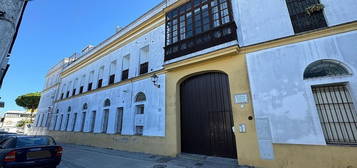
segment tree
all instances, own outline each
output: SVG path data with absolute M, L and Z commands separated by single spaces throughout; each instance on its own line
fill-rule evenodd
M 22 107 L 26 109 L 31 111 L 31 120 L 32 122 L 34 112 L 38 107 L 41 95 L 39 92 L 34 92 L 36 93 L 31 93 L 20 96 L 15 100 L 17 105 Z

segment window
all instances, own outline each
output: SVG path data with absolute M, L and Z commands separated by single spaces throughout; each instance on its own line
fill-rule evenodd
M 121 134 L 122 130 L 123 114 L 123 107 L 119 107 L 121 108 L 117 108 L 116 123 L 116 133 Z
M 77 113 L 74 113 L 73 125 L 72 130 L 73 131 L 75 131 L 75 129 L 77 121 Z
M 67 114 L 66 122 L 65 127 L 65 131 L 69 130 L 68 129 L 69 124 L 70 114 Z
M 66 96 L 66 98 L 68 98 L 70 94 L 70 91 L 67 91 Z
M 96 111 L 92 111 L 92 116 L 91 123 L 90 132 L 94 132 L 95 125 L 96 115 Z
M 327 24 L 323 13 L 323 9 L 316 11 L 312 13 L 308 14 L 307 9 L 310 7 L 321 5 L 319 0 L 286 0 L 286 1 L 290 15 L 291 20 L 295 33 L 300 33 L 306 31 L 308 31 L 325 27 L 327 27 Z
M 76 78 L 73 85 L 72 96 L 75 96 L 76 94 L 76 90 L 78 82 L 78 78 Z
M 76 92 L 76 91 L 75 87 L 72 92 L 72 96 L 75 96 Z
M 103 66 L 99 69 L 98 74 L 98 79 L 97 88 L 101 88 L 103 83 L 103 76 L 104 70 L 104 66 Z
M 105 109 L 104 112 L 103 120 L 102 127 L 102 131 L 103 133 L 107 133 L 108 129 L 108 125 L 109 115 L 109 109 Z
M 104 102 L 104 107 L 109 107 L 111 105 L 111 101 L 108 99 L 107 98 Z
M 84 132 L 84 128 L 86 119 L 86 112 L 82 112 L 82 116 L 81 127 L 80 131 L 83 132 Z
M 122 78 L 120 79 L 124 80 L 127 80 L 129 76 L 129 72 L 130 60 L 130 55 L 127 55 L 123 57 L 122 68 Z
M 82 94 L 84 89 L 83 85 L 82 87 L 81 85 L 79 92 L 79 94 Z
M 110 70 L 109 74 L 110 72 L 109 81 L 109 85 L 114 84 L 115 83 L 115 79 L 116 65 L 117 64 L 116 61 L 113 61 L 110 66 Z
M 148 59 L 149 55 L 149 46 L 147 46 L 140 49 L 140 59 L 139 57 L 140 64 L 139 75 L 140 75 L 144 74 L 148 72 L 149 65 L 148 61 L 149 57 Z
M 142 136 L 143 135 L 143 131 L 144 127 L 142 126 L 136 126 L 136 130 L 135 135 Z
M 89 75 L 88 84 L 87 90 L 90 91 L 94 88 L 92 88 L 93 86 L 93 81 L 94 75 L 94 71 L 91 71 Z
M 334 84 L 336 85 L 320 86 L 313 86 L 312 89 L 320 120 L 327 144 L 357 144 L 357 114 L 353 103 L 352 98 L 345 84 Z
M 84 103 L 82 109 L 83 110 L 87 110 L 88 108 L 88 104 L 86 103 Z
M 144 114 L 144 110 L 145 111 L 144 105 L 137 105 L 136 108 L 136 114 Z
M 349 75 L 351 75 L 350 74 L 347 68 L 346 68 L 340 63 L 336 61 L 332 60 L 319 60 L 321 61 L 317 61 L 309 65 L 306 69 L 304 73 L 304 79 L 320 77 L 336 76 Z
M 64 93 L 61 93 L 61 95 L 60 99 L 62 100 L 64 97 Z
M 234 40 L 237 40 L 236 31 L 236 26 L 233 20 L 233 18 L 230 0 L 191 0 L 191 1 L 167 13 L 166 18 L 166 37 L 165 56 L 165 60 L 169 60 L 184 55 L 201 50 Z
M 349 91 L 346 83 L 336 83 L 334 84 L 312 86 L 312 91 L 317 110 L 325 138 L 327 144 L 357 144 L 357 115 L 355 107 L 353 103 L 352 97 Z M 332 60 L 321 60 L 313 63 L 309 65 L 306 69 L 304 73 L 304 79 L 316 78 L 317 77 L 323 78 L 323 77 L 327 78 L 333 76 L 338 76 L 351 75 L 347 68 L 340 63 L 336 61 Z
M 142 92 L 140 92 L 136 95 L 135 102 L 139 102 L 146 101 L 146 97 L 144 93 Z
M 63 113 L 60 118 L 59 127 L 60 128 L 57 130 L 62 130 L 62 126 L 63 118 L 63 116 L 64 118 Z

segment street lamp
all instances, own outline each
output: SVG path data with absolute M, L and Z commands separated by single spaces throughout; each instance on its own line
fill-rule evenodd
M 160 85 L 156 82 L 158 82 L 158 76 L 155 74 L 154 73 L 151 77 L 151 81 L 153 82 L 154 86 L 157 86 L 155 87 L 160 88 Z

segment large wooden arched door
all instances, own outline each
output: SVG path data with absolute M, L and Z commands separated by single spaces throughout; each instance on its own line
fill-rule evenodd
M 232 129 L 233 124 L 232 113 L 232 109 L 230 99 L 230 94 L 228 76 L 225 74 L 217 72 L 210 73 L 207 73 L 191 77 L 187 79 L 180 85 L 181 115 L 181 142 L 182 152 L 189 153 L 223 157 L 236 158 L 236 149 L 235 138 Z

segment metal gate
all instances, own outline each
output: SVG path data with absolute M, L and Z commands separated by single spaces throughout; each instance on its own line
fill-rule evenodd
M 357 116 L 355 108 L 353 104 L 352 98 L 345 84 L 337 84 L 339 85 L 323 86 L 317 86 L 312 88 L 316 105 L 327 144 L 357 144 Z
M 182 152 L 187 153 L 200 154 L 214 156 L 235 158 L 237 157 L 235 139 L 232 129 L 233 124 L 228 77 L 225 73 L 208 73 L 192 77 L 184 81 L 181 85 L 181 142 Z

